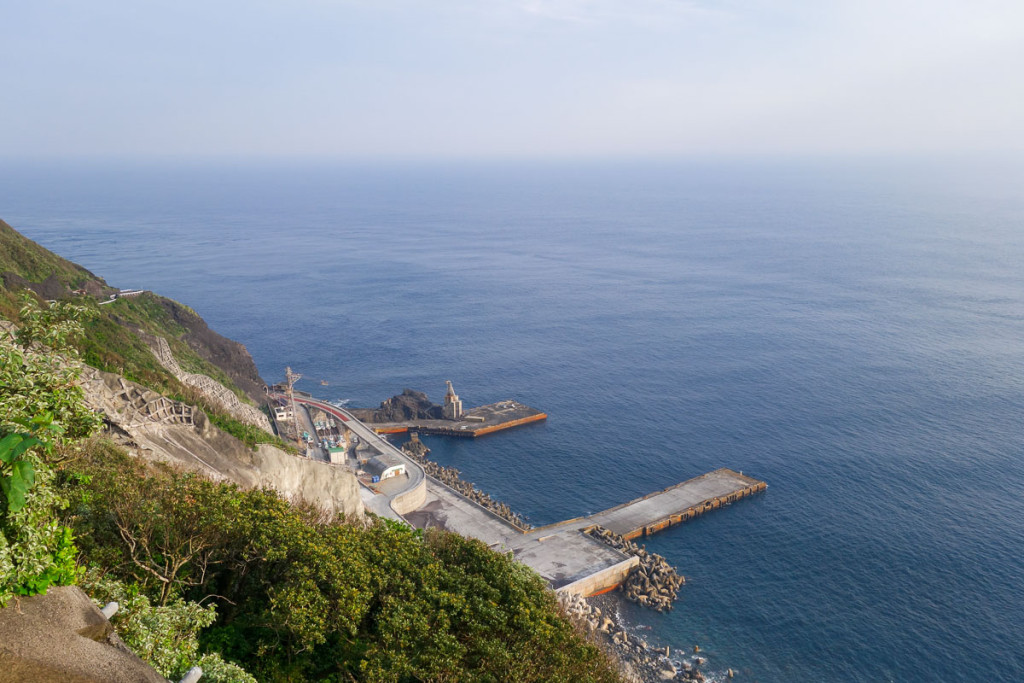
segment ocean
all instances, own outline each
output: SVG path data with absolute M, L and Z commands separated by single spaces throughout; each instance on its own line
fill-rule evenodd
M 189 304 L 218 331 L 247 345 L 266 381 L 281 380 L 286 364 L 304 376 L 298 387 L 354 407 L 369 407 L 409 386 L 440 402 L 449 379 L 467 406 L 513 398 L 549 413 L 548 421 L 473 441 L 424 437 L 435 458 L 539 525 L 603 509 L 717 468 L 728 467 L 767 481 L 769 490 L 645 540 L 688 578 L 674 611 L 662 615 L 625 606 L 621 618 L 652 642 L 687 649 L 698 643 L 714 678 L 732 668 L 738 681 L 1024 681 L 1024 176 L 1020 168 L 968 163 L 863 159 L 855 162 L 729 161 L 364 165 L 305 163 L 0 164 L 0 217 L 34 240 L 125 288 L 146 288 Z

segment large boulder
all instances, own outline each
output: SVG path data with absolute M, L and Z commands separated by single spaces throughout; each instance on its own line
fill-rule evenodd
M 104 615 L 77 586 L 49 589 L 48 594 L 12 600 L 0 613 L 0 683 L 31 681 L 35 683 L 167 683 L 165 679 L 125 647 Z

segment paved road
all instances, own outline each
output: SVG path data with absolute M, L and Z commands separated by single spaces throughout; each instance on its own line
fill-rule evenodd
M 405 520 L 391 508 L 391 500 L 415 488 L 425 479 L 425 474 L 421 466 L 407 456 L 398 448 L 368 427 L 346 410 L 325 402 L 314 399 L 295 396 L 295 402 L 303 405 L 316 407 L 339 420 L 366 445 L 381 454 L 388 453 L 400 459 L 405 465 L 408 476 L 405 486 L 396 489 L 389 486 L 387 493 L 364 498 L 364 502 L 370 510 L 381 516 Z M 272 396 L 285 399 L 283 394 L 272 394 Z M 388 479 L 389 484 L 393 481 Z

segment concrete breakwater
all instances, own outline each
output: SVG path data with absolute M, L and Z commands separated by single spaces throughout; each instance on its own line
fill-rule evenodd
M 595 526 L 583 532 L 622 552 L 641 558 L 639 564 L 633 568 L 619 588 L 627 599 L 642 606 L 651 608 L 661 612 L 672 609 L 673 602 L 677 599 L 679 587 L 685 583 L 685 579 L 660 555 L 646 551 L 646 549 L 600 526 Z
M 603 526 L 629 540 L 642 536 L 647 536 L 735 502 L 745 497 L 764 491 L 767 487 L 766 483 L 726 468 L 716 470 L 593 515 L 587 518 L 591 523 Z
M 763 483 L 724 468 L 606 511 L 528 530 L 509 521 L 508 507 L 493 501 L 488 509 L 476 500 L 488 501 L 477 494 L 474 498 L 468 483 L 456 484 L 460 491 L 446 484 L 438 476 L 450 477 L 437 469 L 438 475 L 430 478 L 426 504 L 409 519 L 416 527 L 436 526 L 482 540 L 493 548 L 512 551 L 517 560 L 531 567 L 557 591 L 590 596 L 606 592 L 623 585 L 648 553 L 634 544 L 626 545 L 626 532 L 656 527 L 659 520 L 675 517 L 690 509 L 699 510 L 729 503 L 713 502 L 746 497 L 747 491 L 763 488 Z M 649 607 L 667 609 L 682 581 L 662 558 L 646 557 L 644 570 L 632 578 L 636 586 L 628 592 L 639 602 L 645 596 Z M 583 532 L 600 526 L 616 536 L 602 538 Z
M 427 458 L 429 451 L 418 439 L 414 438 L 402 446 L 403 451 L 422 466 L 426 474 L 513 525 L 521 531 L 526 532 L 534 528 L 520 516 L 512 510 L 507 504 L 495 500 L 488 494 L 476 488 L 474 484 L 461 479 L 459 470 L 443 466 Z

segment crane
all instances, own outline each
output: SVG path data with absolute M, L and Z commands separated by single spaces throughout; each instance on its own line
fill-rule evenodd
M 301 442 L 299 436 L 299 431 L 297 421 L 297 414 L 294 397 L 294 385 L 302 376 L 301 374 L 293 373 L 290 366 L 286 366 L 286 394 L 288 398 L 292 412 L 292 419 L 295 438 L 297 444 L 302 448 L 306 445 Z

